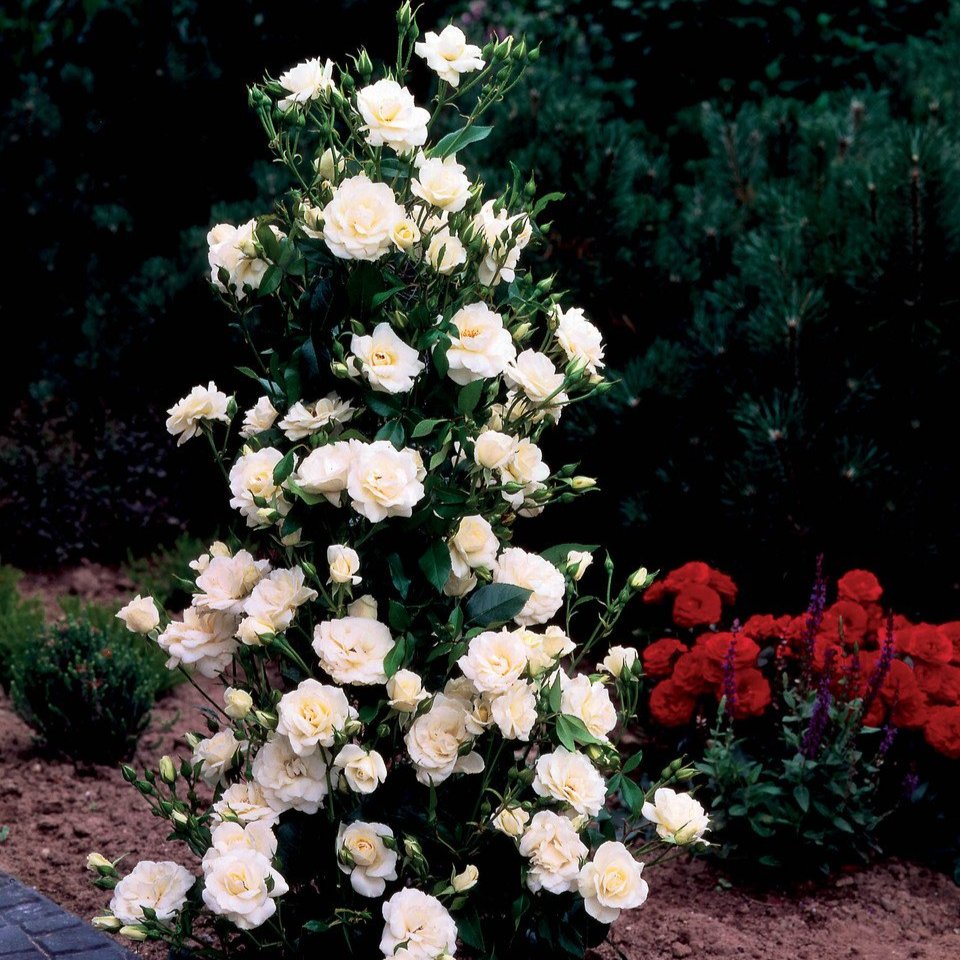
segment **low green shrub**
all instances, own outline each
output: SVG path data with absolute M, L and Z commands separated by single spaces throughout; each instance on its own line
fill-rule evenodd
M 42 604 L 35 598 L 23 599 L 19 592 L 18 585 L 22 576 L 21 572 L 12 567 L 2 566 L 0 570 L 0 686 L 6 691 L 9 686 L 11 661 L 17 651 L 39 635 L 43 628 L 44 620 Z

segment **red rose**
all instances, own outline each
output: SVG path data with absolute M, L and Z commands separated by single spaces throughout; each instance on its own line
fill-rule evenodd
M 685 564 L 669 572 L 664 579 L 663 582 L 667 590 L 676 594 L 691 584 L 709 585 L 711 569 L 705 562 L 693 561 Z
M 735 602 L 739 588 L 730 576 L 720 571 L 711 568 L 708 585 L 718 593 L 724 603 L 731 605 Z
M 715 590 L 702 584 L 691 583 L 675 596 L 672 616 L 674 623 L 681 627 L 694 627 L 715 624 L 720 620 L 722 612 L 721 598 Z
M 866 610 L 858 603 L 848 600 L 839 600 L 824 611 L 820 632 L 832 638 L 835 642 L 839 641 L 842 626 L 843 639 L 849 644 L 861 639 L 868 626 L 868 616 Z
M 695 698 L 689 696 L 677 688 L 676 684 L 670 679 L 659 682 L 651 691 L 649 703 L 651 718 L 657 723 L 666 727 L 676 727 L 689 723 L 693 716 L 696 703 Z
M 930 709 L 924 729 L 925 739 L 931 747 L 950 759 L 960 759 L 960 706 L 950 707 L 941 706 Z
M 784 639 L 794 619 L 789 615 L 778 617 L 770 615 L 753 615 L 743 625 L 741 633 L 757 641 L 776 639 Z
M 960 663 L 960 621 L 954 621 L 940 625 L 940 629 L 951 641 L 953 648 L 953 655 L 951 662 L 956 663 Z
M 721 684 L 723 673 L 723 665 L 733 644 L 734 648 L 733 659 L 735 672 L 755 666 L 761 648 L 754 641 L 741 633 L 736 635 L 728 631 L 704 635 L 698 639 L 698 644 L 703 650 L 703 673 L 707 680 L 715 684 Z
M 838 582 L 838 595 L 840 599 L 852 601 L 861 604 L 874 603 L 878 601 L 883 593 L 883 589 L 875 575 L 871 571 L 855 569 L 848 572 L 842 576 Z
M 653 583 L 643 594 L 643 602 L 651 604 L 662 602 L 669 594 L 664 581 L 660 580 Z
M 735 720 L 761 716 L 771 702 L 771 689 L 769 683 L 759 669 L 749 668 L 736 673 L 736 696 L 733 713 Z M 723 694 L 722 690 L 717 690 L 717 696 L 718 702 Z
M 938 626 L 922 623 L 900 631 L 895 636 L 896 647 L 898 651 L 919 661 L 930 663 L 948 663 L 954 656 L 953 645 L 949 637 Z
M 694 697 L 711 689 L 711 684 L 704 678 L 704 660 L 702 648 L 697 647 L 681 655 L 675 664 L 672 679 L 677 688 L 686 695 Z
M 655 641 L 644 648 L 641 655 L 645 673 L 652 677 L 661 677 L 669 675 L 672 671 L 674 659 L 687 650 L 687 645 L 675 638 L 663 638 Z
M 918 728 L 924 724 L 928 715 L 926 699 L 920 689 L 914 672 L 907 663 L 894 659 L 890 665 L 890 669 L 880 689 L 880 696 L 885 704 L 892 708 L 891 720 L 896 726 L 911 729 Z
M 929 700 L 936 704 L 951 706 L 960 706 L 960 667 L 943 664 L 930 664 L 918 662 L 914 669 L 914 673 L 920 689 Z

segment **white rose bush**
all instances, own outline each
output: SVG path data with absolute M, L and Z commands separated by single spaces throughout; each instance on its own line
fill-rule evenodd
M 617 745 L 637 706 L 640 668 L 634 650 L 619 648 L 598 665 L 626 605 L 653 581 L 643 568 L 620 581 L 596 545 L 563 543 L 533 550 L 541 513 L 597 489 L 574 465 L 551 466 L 541 444 L 567 407 L 604 390 L 602 336 L 580 309 L 564 307 L 553 277 L 537 282 L 524 264 L 524 250 L 540 240 L 547 197 L 520 176 L 498 197 L 469 177 L 468 148 L 490 132 L 479 122 L 486 108 L 506 95 L 536 52 L 511 39 L 474 46 L 454 26 L 421 36 L 409 3 L 399 9 L 397 62 L 377 70 L 364 50 L 346 66 L 315 58 L 250 89 L 249 98 L 292 185 L 273 210 L 239 227 L 221 223 L 210 232 L 210 281 L 251 351 L 238 395 L 199 385 L 171 409 L 168 430 L 182 442 L 207 438 L 237 520 L 234 541 L 216 543 L 194 562 L 193 605 L 173 620 L 142 596 L 121 612 L 127 626 L 158 645 L 204 694 L 206 729 L 190 735 L 185 754 L 142 773 L 126 766 L 123 773 L 196 860 L 194 868 L 145 861 L 122 875 L 117 862 L 93 855 L 88 865 L 114 900 L 96 925 L 201 956 L 307 956 L 324 949 L 365 958 L 582 956 L 623 910 L 639 908 L 647 897 L 649 865 L 704 837 L 707 818 L 683 784 L 694 772 L 678 760 L 652 779 Z M 432 81 L 436 91 L 427 101 L 412 93 Z

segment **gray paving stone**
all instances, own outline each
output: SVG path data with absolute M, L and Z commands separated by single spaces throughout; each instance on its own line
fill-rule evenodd
M 78 921 L 75 925 L 37 938 L 38 943 L 46 953 L 54 955 L 78 953 L 104 946 L 105 938 L 102 934 Z
M 11 925 L 0 927 L 0 956 L 5 956 L 13 953 L 26 951 L 33 948 L 33 942 L 21 928 Z

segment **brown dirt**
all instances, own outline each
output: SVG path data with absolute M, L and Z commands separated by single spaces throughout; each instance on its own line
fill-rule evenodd
M 110 567 L 84 560 L 78 566 L 68 567 L 53 571 L 31 572 L 25 574 L 20 584 L 21 593 L 25 596 L 35 597 L 41 600 L 48 617 L 56 618 L 61 614 L 58 599 L 65 596 L 75 596 L 87 601 L 109 605 L 134 593 L 134 585 L 117 567 Z

